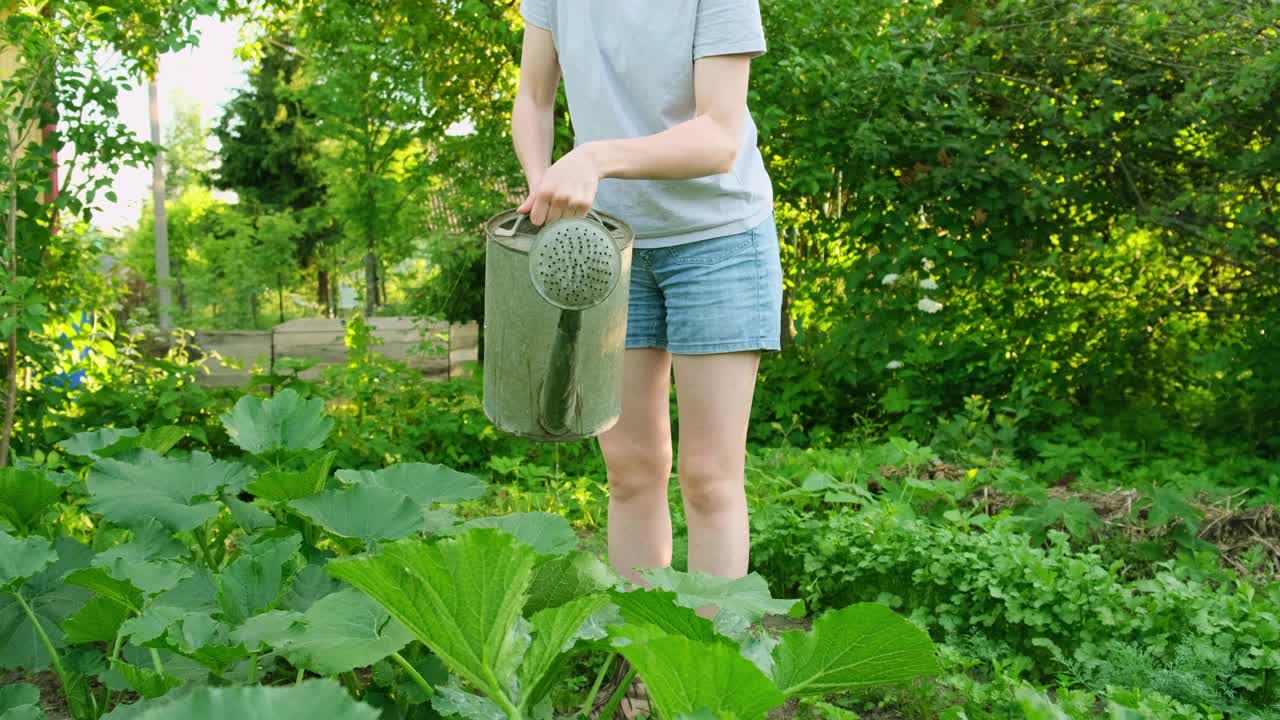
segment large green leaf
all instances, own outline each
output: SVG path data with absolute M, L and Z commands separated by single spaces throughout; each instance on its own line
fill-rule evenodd
M 40 707 L 40 694 L 38 688 L 33 685 L 25 683 L 17 683 L 5 686 L 0 686 L 0 720 L 44 720 L 44 715 Z
M 174 539 L 171 531 L 152 517 L 132 527 L 133 538 L 127 543 L 110 548 L 98 554 L 93 561 L 93 565 L 103 567 L 111 567 L 118 558 L 133 562 L 143 562 L 173 559 L 185 553 L 187 549 L 184 545 Z
M 541 512 L 527 512 L 496 516 L 490 516 L 474 519 L 452 529 L 448 533 L 461 533 L 476 528 L 495 528 L 511 535 L 541 554 L 563 554 L 573 551 L 577 545 L 577 538 L 567 520 L 562 516 L 556 514 Z
M 331 490 L 317 495 L 297 499 L 289 503 L 290 507 L 330 532 L 340 536 L 368 540 L 397 539 L 407 537 L 421 531 L 425 520 L 421 508 L 403 494 L 377 486 L 355 485 L 347 488 Z
M 247 657 L 249 653 L 240 642 L 232 638 L 233 627 L 219 621 L 208 612 L 189 612 L 180 615 L 167 624 L 163 638 L 165 643 L 220 674 L 237 662 Z M 124 628 L 128 633 L 128 623 Z
M 163 560 L 144 562 L 129 560 L 118 556 L 103 567 L 112 577 L 127 581 L 149 597 L 174 588 L 184 579 L 191 576 L 193 572 L 192 566 L 177 561 Z
M 335 450 L 320 455 L 302 471 L 273 470 L 261 474 L 246 486 L 246 490 L 256 496 L 271 501 L 280 502 L 292 500 L 317 494 L 324 489 L 332 462 L 337 454 Z
M 232 441 L 248 453 L 259 454 L 275 449 L 295 450 L 311 450 L 320 448 L 333 427 L 333 421 L 324 415 L 322 399 L 304 398 L 292 389 L 285 389 L 267 400 L 249 396 L 242 397 L 231 410 L 220 417 Z
M 172 531 L 191 530 L 218 513 L 219 505 L 213 499 L 223 487 L 242 487 L 249 477 L 250 469 L 241 464 L 215 460 L 206 453 L 193 453 L 188 459 L 178 460 L 161 457 L 150 450 L 142 450 L 131 462 L 109 459 L 99 460 L 88 475 L 89 507 L 111 521 L 124 526 L 138 526 L 153 518 Z
M 106 569 L 101 567 L 90 567 L 76 570 L 66 575 L 65 582 L 86 588 L 134 612 L 141 612 L 143 604 L 143 593 L 128 580 L 115 577 Z
M 671 635 L 679 635 L 700 641 L 709 642 L 720 640 L 711 621 L 697 615 L 692 609 L 675 604 L 676 594 L 663 590 L 635 590 L 626 592 L 612 591 L 610 596 L 619 609 L 626 622 L 635 625 L 652 625 Z
M 302 613 L 282 610 L 273 610 L 252 617 L 235 629 L 231 635 L 233 640 L 242 643 L 252 652 L 258 652 L 262 647 L 285 643 L 295 632 L 294 626 L 303 623 L 304 617 Z
M 545 696 L 559 679 L 557 672 L 563 661 L 564 653 L 576 641 L 583 626 L 589 617 L 609 601 L 605 595 L 592 595 L 579 598 L 561 606 L 544 610 L 533 615 L 530 620 L 534 634 L 532 642 L 520 666 L 519 674 L 522 697 L 521 702 L 527 706 L 535 704 Z
M 371 706 L 357 702 L 337 683 L 328 679 L 306 681 L 297 686 L 277 687 L 256 686 L 225 688 L 201 688 L 180 699 L 164 702 L 135 716 L 133 720 L 224 720 L 231 718 L 244 720 L 380 720 L 380 712 Z
M 456 503 L 481 497 L 486 489 L 485 483 L 476 476 L 460 472 L 446 466 L 426 463 L 401 463 L 376 471 L 338 470 L 337 477 L 347 483 L 374 485 L 396 491 L 409 497 L 426 510 L 436 503 Z
M 129 687 L 135 691 L 144 698 L 157 698 L 183 683 L 180 679 L 145 668 L 136 666 L 125 662 L 118 661 L 113 663 L 113 667 L 122 674 Z
M 467 692 L 454 684 L 447 684 L 438 687 L 431 699 L 432 708 L 443 716 L 458 716 L 466 720 L 507 720 L 507 716 L 492 700 Z
M 785 697 L 756 666 L 741 656 L 735 646 L 725 643 L 705 643 L 678 636 L 667 636 L 644 642 L 620 646 L 618 650 L 636 669 L 663 717 L 677 717 L 706 708 L 721 714 L 729 714 L 741 720 L 764 719 L 770 710 L 783 704 Z
M 132 637 L 134 644 L 149 643 L 164 636 L 170 627 L 176 624 L 189 613 L 201 613 L 208 614 L 218 609 L 216 598 L 217 588 L 215 579 L 207 569 L 201 567 L 194 570 L 191 575 L 179 581 L 175 587 L 158 595 L 140 616 L 129 620 L 123 626 L 125 634 Z
M 295 666 L 306 668 L 322 675 L 335 675 L 360 667 L 366 667 L 400 650 L 413 639 L 411 633 L 371 598 L 354 588 L 346 588 L 314 603 L 306 613 L 272 612 L 257 617 L 233 634 L 233 638 L 244 642 L 252 648 L 263 642 L 281 653 Z
M 315 602 L 339 590 L 343 585 L 325 571 L 323 563 L 312 563 L 299 570 L 279 606 L 284 609 L 299 612 L 304 612 Z
M 164 455 L 191 432 L 186 429 L 173 426 L 150 428 L 142 433 L 133 428 L 120 429 L 108 428 L 81 433 L 59 444 L 70 454 L 98 460 L 110 457 L 119 457 L 132 450 L 140 448 L 150 450 L 160 455 Z
M 39 522 L 46 510 L 58 500 L 62 492 L 59 486 L 48 480 L 43 472 L 32 470 L 21 470 L 7 467 L 0 469 L 0 517 L 7 519 L 16 527 L 29 528 Z
M 113 642 L 120 627 L 130 616 L 130 610 L 125 606 L 107 597 L 96 596 L 62 624 L 65 642 L 72 644 L 99 642 L 109 643 Z
M 303 564 L 299 552 L 302 542 L 301 535 L 293 531 L 282 529 L 261 536 L 244 545 L 234 560 L 219 574 L 217 599 L 225 621 L 236 626 L 253 615 L 276 607 L 287 589 L 288 582 Z
M 774 651 L 774 681 L 789 696 L 817 696 L 871 686 L 903 682 L 918 677 L 936 674 L 938 670 L 933 644 L 925 633 L 884 605 L 872 603 L 861 603 L 825 614 L 816 620 L 811 632 L 791 631 L 782 634 L 780 643 Z
M 578 598 L 621 586 L 624 580 L 594 554 L 588 553 L 570 553 L 572 554 L 541 557 L 535 566 L 533 579 L 529 589 L 530 596 L 524 612 L 531 614 L 547 608 L 556 607 Z
M 245 502 L 228 493 L 223 493 L 221 499 L 235 521 L 244 530 L 251 533 L 277 526 L 273 516 L 257 507 L 252 503 Z
M 695 609 L 710 605 L 716 605 L 721 612 L 731 612 L 743 618 L 749 623 L 759 622 L 765 614 L 784 615 L 792 614 L 803 607 L 799 599 L 772 599 L 766 580 L 755 572 L 741 578 L 726 578 L 700 573 L 685 573 L 669 568 L 646 569 L 642 573 L 650 582 L 651 586 L 676 593 L 676 604 Z
M 35 575 L 51 564 L 57 559 L 57 555 L 49 541 L 41 537 L 35 537 L 20 539 L 0 530 L 0 590 L 8 589 Z
M 90 597 L 89 590 L 62 582 L 65 575 L 77 569 L 87 566 L 92 554 L 90 549 L 69 538 L 60 538 L 53 546 L 57 559 L 38 573 L 32 576 L 16 590 L 30 607 L 56 650 L 64 645 L 62 623 L 81 608 Z M 43 670 L 49 666 L 50 659 L 33 625 L 12 592 L 0 592 L 0 669 L 14 669 L 21 668 L 33 671 Z
M 461 536 L 429 544 L 418 540 L 407 540 L 383 546 L 376 554 L 329 562 L 328 572 L 362 589 L 387 609 L 454 672 L 501 705 L 512 702 L 508 691 L 520 656 L 527 647 L 520 633 L 512 633 L 520 620 L 536 555 L 531 549 L 495 529 L 475 529 Z
M 80 457 L 88 457 L 95 460 L 102 459 L 97 451 L 113 446 L 125 438 L 135 438 L 141 434 L 136 428 L 103 428 L 98 430 L 82 432 L 59 443 L 63 450 L 72 455 Z

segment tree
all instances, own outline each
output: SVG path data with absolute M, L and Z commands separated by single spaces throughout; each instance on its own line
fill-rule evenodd
M 212 133 L 219 139 L 219 167 L 212 174 L 213 186 L 236 192 L 242 204 L 253 214 L 270 214 L 291 210 L 302 228 L 296 235 L 294 264 L 303 268 L 315 266 L 317 301 L 329 307 L 328 249 L 335 239 L 335 227 L 324 207 L 326 192 L 319 169 L 314 139 L 306 130 L 316 119 L 290 88 L 301 82 L 301 58 L 292 45 L 292 40 L 284 29 L 275 28 L 249 46 L 257 49 L 255 65 L 249 75 L 249 84 L 229 102 Z
M 213 9 L 208 0 L 153 1 L 121 0 L 105 5 L 70 0 L 56 3 L 24 3 L 0 13 L 0 48 L 11 52 L 13 66 L 0 73 L 0 116 L 5 124 L 0 143 L 0 194 L 5 200 L 3 262 L 7 280 L 0 289 L 0 334 L 5 337 L 3 414 L 0 429 L 0 466 L 8 462 L 20 391 L 29 391 L 55 351 L 47 338 L 41 336 L 44 320 L 52 308 L 62 312 L 84 301 L 66 273 L 94 273 L 93 268 L 64 269 L 61 259 L 82 256 L 83 237 L 77 232 L 58 233 L 59 226 L 74 230 L 64 219 L 89 218 L 99 191 L 111 198 L 109 187 L 122 164 L 145 164 L 153 147 L 136 139 L 118 119 L 116 95 L 138 72 L 152 65 L 157 54 L 193 41 L 189 25 L 199 11 Z M 76 154 L 55 172 L 55 155 L 73 146 Z M 115 51 L 116 64 L 104 65 L 99 60 L 99 51 Z M 85 172 L 95 166 L 103 172 Z
M 463 119 L 490 116 L 514 81 L 511 46 L 514 11 L 510 6 L 473 2 L 456 3 L 443 0 L 380 0 L 371 3 L 352 0 L 331 0 L 307 5 L 298 16 L 299 53 L 303 57 L 306 80 L 298 95 L 315 117 L 314 130 L 323 151 L 330 206 L 339 219 L 349 248 L 363 255 L 365 271 L 365 312 L 372 313 L 378 301 L 379 268 L 383 261 L 391 265 L 406 256 L 420 237 L 424 197 L 430 176 L 457 172 L 457 157 L 441 151 L 446 142 L 446 130 Z

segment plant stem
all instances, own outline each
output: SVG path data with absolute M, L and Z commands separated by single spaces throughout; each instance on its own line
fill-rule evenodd
M 258 655 L 256 652 L 251 654 L 249 667 L 247 673 L 247 684 L 252 685 L 256 683 L 257 672 L 258 668 Z
M 487 678 L 491 686 L 495 691 L 493 699 L 509 720 L 523 720 L 523 714 L 520 708 L 514 705 L 504 692 L 501 691 L 502 685 L 498 681 L 492 669 L 486 667 Z
M 299 668 L 296 675 L 295 686 L 300 685 L 303 679 L 304 673 L 305 672 L 303 668 Z
M 360 699 L 361 690 L 361 686 L 358 679 L 353 670 L 343 675 L 349 685 L 352 694 L 356 699 Z
M 123 624 L 118 631 L 114 642 L 112 651 L 108 665 L 109 667 L 117 661 L 122 647 L 123 637 Z M 112 692 L 110 688 L 105 688 L 104 700 L 102 704 L 103 711 L 109 710 Z
M 206 563 L 210 570 L 216 572 L 218 569 L 213 558 L 212 551 L 209 545 L 208 523 L 206 522 L 201 524 L 200 529 L 199 541 L 204 555 L 206 559 Z
M 71 695 L 69 682 L 57 652 L 45 630 L 30 606 L 19 592 L 13 591 L 12 594 L 26 614 L 35 629 L 38 636 L 50 658 L 52 666 L 60 680 L 66 701 L 71 704 Z
M 612 718 L 635 677 L 638 672 L 633 666 L 615 690 L 600 716 L 602 718 Z
M 617 652 L 611 652 L 608 656 L 598 672 L 596 676 L 585 703 L 580 713 L 580 717 L 587 718 L 602 684 L 604 678 L 617 656 Z
M 426 680 L 422 676 L 398 651 L 391 654 L 391 658 L 407 672 L 414 681 L 426 694 L 429 697 L 434 695 L 434 690 Z

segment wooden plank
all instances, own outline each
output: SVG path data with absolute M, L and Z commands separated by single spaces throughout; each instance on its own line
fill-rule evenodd
M 212 357 L 206 362 L 211 372 L 201 379 L 201 383 L 210 386 L 244 385 L 251 379 L 248 369 L 257 363 L 265 367 L 271 362 L 274 347 L 274 358 L 313 359 L 319 363 L 301 374 L 304 379 L 315 379 L 328 367 L 346 362 L 345 327 L 341 319 L 303 318 L 286 322 L 269 331 L 198 331 L 195 344 L 207 351 L 244 365 L 242 369 L 232 368 Z M 478 329 L 474 323 L 450 325 L 444 322 L 419 323 L 414 318 L 402 317 L 370 318 L 371 334 L 382 342 L 374 348 L 378 354 L 420 371 L 429 379 L 443 379 L 451 372 L 455 377 L 463 372 L 465 363 L 475 361 Z M 438 352 L 421 352 L 424 343 L 438 348 Z

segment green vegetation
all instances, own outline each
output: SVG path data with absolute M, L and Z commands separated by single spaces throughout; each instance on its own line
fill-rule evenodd
M 766 359 L 756 397 L 747 472 L 755 574 L 736 582 L 685 574 L 683 511 L 673 488 L 675 567 L 650 573 L 651 589 L 626 593 L 602 560 L 607 501 L 604 467 L 595 444 L 536 445 L 497 433 L 483 415 L 477 374 L 436 383 L 380 355 L 363 317 L 378 312 L 466 322 L 482 315 L 483 256 L 477 226 L 522 190 L 506 129 L 521 35 L 513 3 L 309 3 L 125 0 L 105 4 L 18 2 L 0 20 L 0 47 L 18 51 L 0 70 L 0 200 L 0 421 L 0 719 L 260 717 L 517 719 L 577 718 L 619 657 L 640 671 L 665 720 L 931 718 L 1271 720 L 1280 716 L 1280 297 L 1279 172 L 1280 6 L 1234 1 L 762 2 L 770 52 L 754 62 L 751 104 L 775 187 L 786 274 L 787 351 Z M 157 278 L 151 209 L 117 238 L 92 224 L 119 168 L 150 163 L 158 148 L 133 136 L 118 117 L 119 90 L 151 78 L 159 54 L 194 45 L 193 22 L 208 14 L 241 21 L 250 77 L 210 129 L 188 107 L 165 133 L 170 278 Z M 264 328 L 286 317 L 345 316 L 347 362 L 313 373 L 310 360 L 281 358 L 244 388 L 209 389 L 194 329 Z M 156 289 L 168 283 L 178 330 L 158 331 Z M 342 289 L 356 290 L 359 308 L 341 308 Z M 556 147 L 569 148 L 573 131 L 560 122 Z M 56 149 L 62 183 L 51 194 Z

